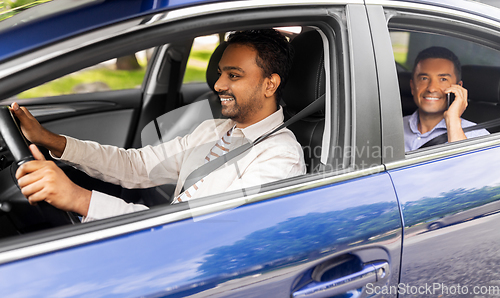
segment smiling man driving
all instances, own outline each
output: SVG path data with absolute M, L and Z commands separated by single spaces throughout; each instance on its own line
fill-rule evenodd
M 218 67 L 219 77 L 214 87 L 221 100 L 222 114 L 230 119 L 205 121 L 190 134 L 153 147 L 149 146 L 139 149 L 123 149 L 55 134 L 42 127 L 26 108 L 13 104 L 12 109 L 21 122 L 21 127 L 26 137 L 35 144 L 43 146 L 50 150 L 52 156 L 73 165 L 94 177 L 129 188 L 146 188 L 168 183 L 176 183 L 174 204 L 209 195 L 275 181 L 306 173 L 302 149 L 292 132 L 285 128 L 280 130 L 253 147 L 250 153 L 240 157 L 235 166 L 226 166 L 208 175 L 183 192 L 182 187 L 188 175 L 206 162 L 236 148 L 246 142 L 254 140 L 282 124 L 284 118 L 282 109 L 278 104 L 292 62 L 292 49 L 285 37 L 274 29 L 239 31 L 231 35 Z M 51 161 L 46 161 L 36 146 L 31 145 L 30 149 L 37 160 L 23 164 L 17 171 L 16 176 L 22 191 L 32 204 L 41 201 L 46 201 L 58 208 L 82 214 L 86 221 L 104 218 L 146 209 L 143 205 L 129 204 L 118 198 L 102 193 L 85 189 L 71 182 L 62 171 Z

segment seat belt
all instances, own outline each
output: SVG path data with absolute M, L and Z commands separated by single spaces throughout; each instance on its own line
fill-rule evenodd
M 463 129 L 464 133 L 467 132 L 480 129 L 492 128 L 493 127 L 500 126 L 500 119 L 494 119 L 489 121 L 478 124 L 464 128 Z M 448 135 L 449 134 L 445 133 L 443 134 L 438 136 L 434 138 L 423 144 L 420 148 L 424 148 L 427 147 L 446 143 L 448 139 Z
M 206 163 L 190 173 L 186 179 L 182 188 L 181 193 L 212 172 L 232 159 L 240 155 L 259 143 L 274 133 L 304 118 L 321 109 L 325 103 L 325 95 L 322 95 L 310 104 L 281 125 L 270 132 L 263 135 L 258 138 L 253 142 L 247 143 L 238 147 L 235 149 Z

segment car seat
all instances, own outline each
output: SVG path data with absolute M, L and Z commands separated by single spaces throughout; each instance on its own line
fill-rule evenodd
M 464 86 L 468 91 L 469 105 L 462 116 L 463 118 L 476 123 L 480 123 L 491 120 L 500 118 L 500 67 L 472 65 L 464 65 L 462 68 L 462 78 Z M 500 131 L 500 127 L 487 128 L 492 133 Z
M 326 81 L 325 77 L 324 58 L 323 41 L 321 36 L 318 31 L 313 30 L 302 33 L 294 38 L 291 43 L 295 51 L 293 63 L 283 94 L 285 117 L 290 118 L 325 93 L 325 87 Z M 325 126 L 325 115 L 323 106 L 322 110 L 318 111 L 307 117 L 296 122 L 288 127 L 295 135 L 298 141 L 302 146 L 308 173 L 317 172 L 320 168 L 320 164 L 323 133 Z
M 410 81 L 412 76 L 411 72 L 403 71 L 398 73 L 398 78 L 400 93 L 402 109 L 403 116 L 407 116 L 413 114 L 418 108 L 414 101 L 411 91 Z
M 228 117 L 223 116 L 221 112 L 222 107 L 217 93 L 214 88 L 215 83 L 218 79 L 218 65 L 221 58 L 227 46 L 227 42 L 223 41 L 217 47 L 212 54 L 209 61 L 206 72 L 206 81 L 208 85 L 211 90 L 201 95 L 194 100 L 195 102 L 207 99 L 210 105 L 214 119 L 224 119 Z

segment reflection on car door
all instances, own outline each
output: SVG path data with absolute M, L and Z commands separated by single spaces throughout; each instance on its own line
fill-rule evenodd
M 500 261 L 498 250 L 500 239 L 497 235 L 500 227 L 500 218 L 498 202 L 500 191 L 500 162 L 498 158 L 500 148 L 496 147 L 450 158 L 436 160 L 432 162 L 390 171 L 401 204 L 405 227 L 405 233 L 402 261 L 401 282 L 411 286 L 435 286 L 438 294 L 457 293 L 459 287 L 472 293 L 474 286 L 498 286 L 498 265 Z M 428 297 L 424 294 L 418 297 Z
M 371 283 L 371 287 L 397 284 L 401 245 L 401 223 L 399 209 L 388 173 L 381 173 L 342 182 L 274 199 L 259 202 L 226 211 L 214 216 L 189 219 L 115 238 L 111 241 L 97 242 L 0 266 L 0 279 L 9 276 L 24 276 L 5 285 L 2 290 L 2 294 L 17 293 L 24 285 L 29 284 L 28 294 L 47 296 L 57 296 L 66 293 L 95 296 L 118 295 L 138 296 L 145 295 L 162 295 L 206 297 L 210 294 L 216 294 L 221 297 L 289 297 L 294 292 L 305 289 L 309 285 L 324 284 L 372 268 L 371 264 L 387 264 L 383 276 L 363 275 L 362 282 Z M 343 288 L 337 287 L 337 293 L 363 291 L 362 286 L 359 282 Z M 29 268 L 44 268 L 42 277 L 39 270 Z M 336 284 L 343 286 L 345 281 Z

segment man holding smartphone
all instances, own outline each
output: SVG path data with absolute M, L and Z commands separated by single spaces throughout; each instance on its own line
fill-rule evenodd
M 412 115 L 403 118 L 405 139 L 405 151 L 411 151 L 419 148 L 429 141 L 440 135 L 448 133 L 448 143 L 489 134 L 488 130 L 480 129 L 464 133 L 463 128 L 476 124 L 461 118 L 467 106 L 467 90 L 462 87 L 461 74 L 461 65 L 457 56 L 448 49 L 441 47 L 430 47 L 420 52 L 416 57 L 410 83 L 412 95 L 418 108 Z

